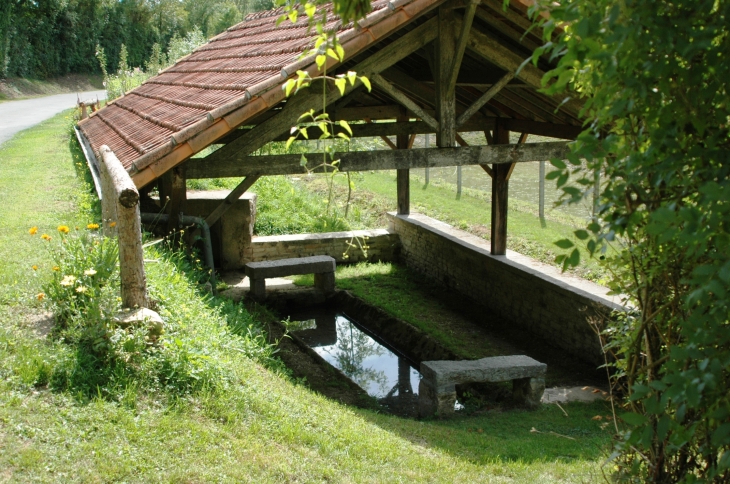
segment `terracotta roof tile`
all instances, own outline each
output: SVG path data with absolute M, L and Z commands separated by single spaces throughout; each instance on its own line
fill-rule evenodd
M 306 19 L 301 17 L 294 25 L 286 21 L 277 27 L 276 22 L 282 10 L 250 14 L 244 22 L 232 27 L 141 86 L 79 123 L 79 127 L 96 153 L 104 143 L 109 146 L 128 170 L 142 156 L 149 164 L 151 155 L 157 159 L 174 149 L 175 143 L 186 140 L 212 123 L 213 113 L 218 118 L 235 109 L 239 109 L 262 89 L 271 89 L 284 81 L 282 69 L 299 61 L 301 54 L 312 45 L 314 33 L 309 30 Z M 384 0 L 377 0 L 372 4 L 373 12 L 362 22 L 365 26 L 376 23 L 397 11 L 401 6 L 417 0 L 396 0 L 390 4 Z M 326 25 L 327 29 L 338 30 L 341 38 L 357 34 L 351 25 L 342 26 L 340 20 L 330 14 L 331 19 Z M 401 22 L 409 19 L 410 15 L 402 18 Z

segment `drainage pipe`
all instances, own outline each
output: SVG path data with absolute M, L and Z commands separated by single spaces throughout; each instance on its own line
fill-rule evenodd
M 209 227 L 204 218 L 185 215 L 181 214 L 179 218 L 180 222 L 184 224 L 195 224 L 203 231 L 204 258 L 206 266 L 210 269 L 210 280 L 214 295 L 216 290 L 216 281 L 214 263 L 211 238 Z M 165 214 L 147 213 L 141 213 L 141 221 L 148 224 L 159 223 L 157 222 L 167 223 L 169 219 L 169 215 Z

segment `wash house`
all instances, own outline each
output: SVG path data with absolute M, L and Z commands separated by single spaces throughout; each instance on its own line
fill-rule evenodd
M 333 83 L 317 84 L 288 97 L 282 87 L 301 70 L 315 77 L 320 75 L 313 57 L 300 57 L 313 43 L 306 19 L 276 25 L 280 11 L 254 13 L 156 76 L 79 123 L 79 134 L 91 158 L 105 144 L 115 153 L 143 195 L 157 187 L 169 230 L 180 226 L 180 213 L 203 217 L 209 226 L 224 225 L 224 266 L 235 267 L 252 260 L 326 254 L 338 258 L 343 248 L 325 234 L 288 243 L 250 238 L 255 206 L 238 207 L 261 176 L 307 173 L 299 155 L 253 155 L 268 142 L 286 140 L 301 114 L 325 106 L 332 120 L 347 120 L 355 137 L 382 137 L 391 149 L 372 151 L 351 151 L 339 154 L 341 172 L 397 170 L 397 213 L 392 215 L 390 230 L 373 231 L 372 247 L 382 241 L 382 248 L 371 252 L 370 258 L 394 258 L 487 306 L 495 313 L 589 361 L 601 363 L 599 343 L 585 320 L 615 307 L 600 288 L 567 280 L 551 269 L 536 266 L 519 255 L 507 256 L 508 238 L 507 203 L 510 176 L 517 163 L 542 161 L 567 155 L 567 142 L 580 132 L 579 101 L 539 93 L 543 74 L 554 67 L 546 57 L 538 58 L 537 66 L 524 62 L 542 42 L 540 29 L 530 29 L 526 1 L 512 0 L 505 11 L 500 0 L 376 0 L 372 11 L 356 28 L 333 19 L 325 27 L 337 30 L 346 55 L 342 63 L 328 57 L 327 74 L 332 77 L 352 71 L 371 80 L 370 92 L 360 81 L 342 93 Z M 438 221 L 409 212 L 409 171 L 413 168 L 479 165 L 492 183 L 491 218 L 491 237 L 488 245 L 463 237 Z M 202 200 L 186 192 L 186 179 L 242 177 L 242 182 L 228 194 Z M 434 135 L 437 147 L 413 147 L 417 134 Z M 469 146 L 459 133 L 481 132 L 485 143 Z M 556 142 L 530 143 L 530 134 L 556 138 Z M 319 138 L 318 128 L 308 128 L 309 139 Z M 311 156 L 308 166 L 318 165 L 322 155 Z M 510 133 L 519 133 L 519 142 L 510 144 Z M 219 147 L 206 156 L 199 155 L 210 146 Z

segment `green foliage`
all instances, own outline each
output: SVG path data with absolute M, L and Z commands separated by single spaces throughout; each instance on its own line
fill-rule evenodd
M 43 287 L 43 294 L 49 298 L 53 310 L 61 324 L 80 318 L 87 321 L 93 319 L 97 321 L 102 318 L 101 309 L 104 305 L 103 300 L 114 299 L 116 295 L 114 291 L 110 294 L 109 287 L 115 285 L 117 272 L 118 250 L 115 241 L 99 236 L 93 232 L 96 224 L 90 224 L 91 229 L 81 231 L 77 230 L 72 231 L 69 227 L 62 225 L 58 227 L 59 236 L 52 238 L 46 234 L 42 234 L 43 243 L 51 253 L 52 267 L 44 269 L 52 274 Z
M 71 73 L 95 73 L 100 71 L 94 57 L 98 44 L 107 51 L 109 63 L 103 68 L 110 69 L 121 61 L 121 44 L 126 46 L 128 56 L 127 63 L 132 66 L 144 66 L 147 59 L 155 56 L 154 45 L 160 45 L 160 51 L 170 50 L 172 38 L 184 38 L 196 29 L 208 38 L 241 21 L 247 13 L 271 7 L 270 1 L 222 0 L 124 0 L 119 1 L 97 0 L 45 0 L 40 2 L 5 0 L 0 3 L 0 77 L 6 76 L 40 78 L 56 77 Z M 180 55 L 170 53 L 170 61 L 176 60 Z
M 293 185 L 282 177 L 265 177 L 258 180 L 255 187 L 258 198 L 257 216 L 255 224 L 255 230 L 258 235 L 273 235 L 303 233 L 314 233 L 350 230 L 350 225 L 337 208 L 326 209 L 330 202 L 309 194 Z
M 128 55 L 126 46 L 122 43 L 119 58 L 118 68 L 115 74 L 109 75 L 106 68 L 107 59 L 103 47 L 96 45 L 96 57 L 100 64 L 101 69 L 104 75 L 104 83 L 107 93 L 107 100 L 110 101 L 122 96 L 127 92 L 142 84 L 149 78 L 157 74 L 165 68 L 171 65 L 177 60 L 193 51 L 193 50 L 207 41 L 199 29 L 195 28 L 184 37 L 174 36 L 170 42 L 168 55 L 162 52 L 159 44 L 155 43 L 152 47 L 152 53 L 149 60 L 146 64 L 146 72 L 138 67 L 130 68 L 127 62 Z
M 568 1 L 550 5 L 550 20 L 543 21 L 548 34 L 563 26 L 557 41 L 543 47 L 559 58 L 559 66 L 545 77 L 552 83 L 547 92 L 556 93 L 569 86 L 585 95 L 586 129 L 574 144 L 568 165 L 558 163 L 555 177 L 560 187 L 576 174 L 581 157 L 586 159 L 590 169 L 604 172 L 598 218 L 576 234 L 592 253 L 600 253 L 608 243 L 618 247 L 617 255 L 607 255 L 614 274 L 612 287 L 628 297 L 629 310 L 606 328 L 608 350 L 616 356 L 616 376 L 626 398 L 623 404 L 627 429 L 622 435 L 614 457 L 621 479 L 657 482 L 727 482 L 730 478 L 730 300 L 728 289 L 730 281 L 730 144 L 728 95 L 730 78 L 730 38 L 727 27 L 730 16 L 730 2 L 722 0 L 659 2 L 597 0 L 592 2 Z M 583 191 L 565 189 L 565 198 L 575 203 L 588 194 L 594 180 L 577 176 Z M 563 257 L 566 267 L 580 262 L 577 251 Z

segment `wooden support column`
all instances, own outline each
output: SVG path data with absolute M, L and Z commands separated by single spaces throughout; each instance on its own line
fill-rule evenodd
M 491 212 L 491 255 L 505 255 L 507 246 L 507 224 L 508 202 L 508 182 L 514 163 L 508 164 L 494 164 L 492 168 L 492 192 L 491 199 L 492 203 Z M 509 144 L 509 131 L 505 129 L 502 123 L 498 122 L 494 131 L 493 140 L 495 144 Z
M 139 194 L 129 175 L 121 163 L 111 150 L 105 145 L 100 148 L 102 177 L 105 181 L 103 200 L 114 205 L 116 227 L 118 236 L 121 289 L 122 308 L 143 308 L 149 306 L 146 291 L 146 278 L 144 268 L 144 257 L 142 243 L 139 201 Z
M 169 202 L 171 198 L 172 190 L 172 172 L 168 171 L 158 178 L 157 183 L 158 187 L 159 201 L 160 205 L 160 209 L 166 213 L 168 213 L 169 206 Z
M 399 169 L 396 171 L 397 175 L 397 215 L 409 215 L 410 211 L 410 194 L 409 169 Z M 396 136 L 396 143 L 397 149 L 409 149 L 409 136 L 406 134 Z M 396 119 L 400 122 L 403 121 L 407 122 L 409 120 L 408 116 L 404 113 Z
M 170 180 L 170 195 L 169 208 L 167 212 L 169 216 L 167 229 L 168 233 L 176 230 L 180 227 L 180 213 L 185 211 L 186 191 L 185 164 L 180 164 L 168 172 Z
M 449 85 L 453 69 L 460 66 L 454 66 L 457 46 L 457 21 L 452 4 L 449 3 L 440 7 L 438 13 L 438 33 L 435 57 L 436 70 L 435 74 L 436 100 L 436 113 L 439 124 L 439 129 L 437 133 L 437 146 L 442 148 L 455 146 L 456 122 L 456 113 L 455 90 Z

